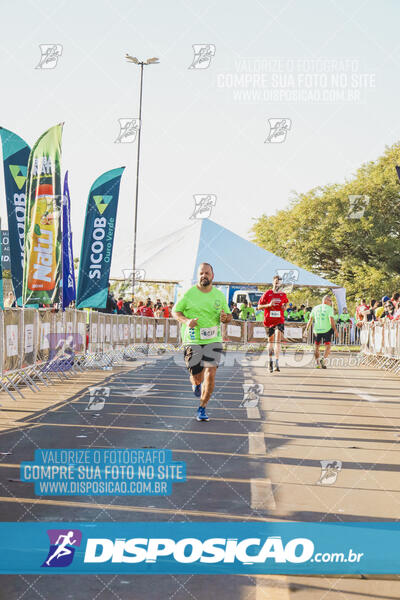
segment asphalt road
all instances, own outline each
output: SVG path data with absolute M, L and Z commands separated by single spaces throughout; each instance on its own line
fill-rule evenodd
M 24 391 L 25 397 L 14 402 L 1 394 L 0 429 L 0 500 L 2 521 L 262 521 L 322 521 L 397 520 L 400 516 L 399 440 L 399 378 L 354 366 L 354 359 L 345 354 L 327 371 L 316 370 L 308 356 L 290 355 L 281 361 L 281 373 L 267 374 L 264 357 L 255 355 L 244 362 L 241 354 L 229 353 L 229 359 L 218 370 L 215 392 L 209 406 L 210 423 L 195 421 L 197 404 L 180 356 L 155 358 L 129 364 L 113 371 L 88 372 L 35 393 Z M 388 580 L 270 576 L 104 576 L 4 576 L 0 576 L 0 600 L 68 600 L 208 599 L 217 595 L 220 600 L 298 600 L 388 599 L 400 597 L 400 581 Z M 32 459 L 35 448 L 169 448 L 175 460 L 186 461 L 187 482 L 174 484 L 171 497 L 35 497 L 32 484 L 19 481 L 19 463 Z M 109 386 L 110 394 L 101 410 L 87 411 L 90 385 Z M 259 384 L 259 401 L 244 402 L 243 385 Z M 330 462 L 330 473 L 324 472 L 321 461 Z

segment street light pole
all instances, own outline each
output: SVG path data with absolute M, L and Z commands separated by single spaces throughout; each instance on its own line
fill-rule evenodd
M 143 75 L 144 65 L 142 62 L 140 65 L 141 70 L 140 77 L 140 89 L 139 112 L 139 122 L 137 154 L 136 183 L 135 207 L 134 230 L 133 253 L 133 261 L 132 284 L 132 302 L 135 301 L 136 259 L 137 235 L 138 204 L 139 181 L 140 159 L 140 144 L 141 140 L 142 120 L 142 103 L 143 81 Z
M 137 237 L 138 204 L 139 184 L 140 160 L 141 139 L 142 121 L 142 106 L 143 84 L 143 73 L 145 65 L 156 64 L 159 62 L 158 58 L 151 58 L 144 61 L 140 61 L 135 57 L 126 54 L 126 59 L 130 62 L 139 65 L 141 70 L 140 75 L 139 111 L 139 119 L 138 140 L 137 155 L 136 178 L 135 208 L 134 229 L 133 254 L 132 289 L 132 301 L 134 300 L 136 273 L 136 259 Z

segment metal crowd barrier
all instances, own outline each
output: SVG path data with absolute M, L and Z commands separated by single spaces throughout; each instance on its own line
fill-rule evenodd
M 126 352 L 126 348 L 134 344 L 166 344 L 177 345 L 181 344 L 180 325 L 176 320 L 162 318 L 120 315 L 113 314 L 109 315 L 92 311 L 90 314 L 89 345 L 88 351 L 92 354 L 100 354 L 105 355 L 109 351 Z M 253 343 L 263 343 L 267 340 L 265 329 L 261 321 L 251 321 L 235 320 L 228 324 L 222 326 L 223 342 L 240 344 Z M 313 343 L 314 338 L 311 329 L 304 340 L 304 332 L 307 324 L 303 322 L 285 322 L 284 338 L 289 342 L 298 343 L 302 342 Z M 338 345 L 359 345 L 359 330 L 350 323 L 337 325 L 338 334 L 332 342 Z
M 267 340 L 267 336 L 265 328 L 261 321 L 233 321 L 222 330 L 225 332 L 224 339 L 227 343 L 248 344 L 264 344 Z M 304 335 L 308 323 L 292 321 L 287 321 L 284 325 L 284 343 L 293 344 L 313 344 L 315 337 L 311 329 Z M 359 340 L 360 332 L 358 328 L 354 327 L 352 323 L 337 325 L 338 335 L 332 339 L 332 344 L 340 346 L 348 346 L 359 345 Z
M 97 313 L 93 311 L 90 315 L 89 330 L 88 363 L 92 366 L 100 366 L 104 364 L 111 364 L 128 357 L 136 356 L 137 349 L 150 344 L 167 346 L 176 348 L 181 345 L 180 325 L 176 320 L 169 318 L 160 318 Z M 265 344 L 267 337 L 265 328 L 262 322 L 256 321 L 233 320 L 228 324 L 222 325 L 222 336 L 225 344 L 250 345 Z M 314 336 L 310 328 L 306 338 L 304 337 L 307 324 L 302 322 L 285 322 L 284 331 L 284 340 L 290 344 L 313 344 Z M 347 346 L 359 344 L 359 330 L 351 324 L 341 324 L 337 326 L 338 334 L 333 341 L 334 344 Z
M 113 362 L 135 353 L 136 347 L 151 344 L 178 347 L 182 344 L 180 329 L 180 324 L 172 318 L 162 318 L 105 314 L 90 312 L 89 330 L 88 361 L 93 366 L 101 364 L 105 361 Z M 233 344 L 257 344 L 265 343 L 266 339 L 265 327 L 261 322 L 235 320 L 230 323 L 222 326 L 222 335 L 224 343 Z M 290 342 L 298 343 L 303 341 L 303 334 L 306 324 L 293 322 L 285 324 L 285 338 Z
M 25 386 L 36 392 L 41 384 L 48 385 L 56 381 L 63 381 L 88 368 L 101 368 L 108 369 L 125 361 L 143 357 L 150 349 L 163 352 L 167 349 L 179 349 L 182 344 L 179 323 L 174 319 L 108 314 L 91 311 L 88 318 L 87 311 L 71 309 L 56 312 L 51 309 L 8 308 L 0 312 L 0 335 L 2 339 L 0 346 L 0 388 L 15 399 L 15 394 L 23 395 L 21 388 Z M 343 346 L 357 343 L 357 337 L 361 336 L 365 349 L 365 355 L 370 355 L 370 346 L 366 345 L 365 338 L 377 350 L 380 338 L 386 349 L 384 354 L 379 354 L 383 361 L 395 358 L 394 350 L 389 344 L 394 339 L 392 329 L 388 334 L 383 326 L 371 327 L 362 331 L 356 328 L 356 336 L 350 326 L 338 326 L 339 336 L 334 342 Z M 222 326 L 223 343 L 234 345 L 257 346 L 266 342 L 266 332 L 262 322 L 236 320 Z M 304 339 L 305 323 L 285 322 L 284 340 L 290 344 L 313 343 L 311 330 Z M 399 356 L 399 332 L 396 328 L 397 352 Z
M 0 345 L 0 388 L 15 399 L 14 392 L 23 397 L 21 386 L 27 386 L 33 391 L 39 391 L 39 384 L 48 385 L 58 380 L 63 381 L 75 375 L 78 371 L 82 371 L 86 352 L 86 315 L 83 311 L 71 310 L 55 312 L 50 309 L 8 308 L 0 312 L 0 333 L 2 341 Z
M 120 363 L 125 360 L 132 359 L 143 353 L 145 347 L 151 344 L 172 347 L 180 346 L 181 342 L 179 323 L 173 319 L 145 317 L 130 315 L 105 314 L 91 311 L 89 322 L 89 340 L 85 363 L 85 366 L 94 368 L 101 367 L 106 368 Z
M 396 374 L 400 372 L 400 322 L 386 319 L 382 322 L 371 322 L 363 324 L 360 330 L 361 352 L 362 360 L 360 364 L 386 370 Z

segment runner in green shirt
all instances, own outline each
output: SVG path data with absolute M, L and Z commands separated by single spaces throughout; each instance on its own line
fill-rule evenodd
M 196 417 L 198 421 L 208 421 L 209 417 L 205 409 L 214 389 L 216 372 L 222 352 L 222 344 L 221 323 L 228 323 L 233 319 L 224 294 L 212 285 L 214 274 L 211 264 L 201 263 L 198 269 L 198 283 L 187 291 L 174 307 L 172 316 L 182 323 L 182 339 L 184 346 L 184 356 L 186 365 L 190 373 L 190 378 L 195 396 L 200 397 L 200 403 Z
M 250 310 L 249 314 L 249 318 L 252 320 L 255 320 L 257 305 L 258 304 L 254 305 L 250 303 L 249 306 Z
M 255 312 L 253 306 L 248 304 L 247 300 L 244 300 L 244 301 L 241 307 L 239 318 L 243 320 L 247 320 L 251 316 L 255 314 Z
M 348 312 L 346 306 L 345 308 L 344 306 L 343 311 L 339 316 L 339 323 L 347 323 L 349 322 L 351 318 Z
M 260 309 L 258 310 L 256 310 L 256 314 L 255 319 L 256 321 L 260 321 L 263 322 L 264 320 L 264 311 Z
M 315 356 L 317 368 L 327 369 L 325 362 L 329 355 L 331 350 L 331 345 L 332 333 L 338 334 L 334 317 L 334 311 L 332 305 L 332 300 L 331 296 L 327 295 L 322 298 L 322 304 L 315 306 L 312 310 L 305 332 L 306 337 L 309 329 L 313 323 L 313 327 L 315 338 Z M 320 360 L 320 345 L 323 340 L 325 346 L 324 357 Z

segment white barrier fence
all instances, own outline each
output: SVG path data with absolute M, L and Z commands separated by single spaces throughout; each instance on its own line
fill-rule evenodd
M 107 352 L 111 348 L 118 348 L 128 347 L 133 344 L 146 344 L 151 343 L 164 344 L 181 344 L 180 324 L 173 319 L 134 316 L 114 315 L 108 315 L 96 312 L 92 312 L 90 316 L 89 345 L 89 352 Z M 246 344 L 262 344 L 267 340 L 266 331 L 262 322 L 237 320 L 222 326 L 222 333 L 223 341 L 227 343 Z M 307 323 L 297 322 L 286 322 L 284 328 L 284 339 L 290 343 L 313 343 L 313 335 L 310 329 L 306 338 L 304 338 Z M 359 344 L 359 329 L 357 328 L 353 331 L 351 325 L 338 325 L 338 336 L 335 336 L 334 343 L 340 345 L 348 345 Z
M 34 391 L 38 391 L 39 382 L 47 385 L 55 380 L 63 380 L 84 367 L 86 352 L 86 312 L 69 309 L 64 312 L 54 312 L 49 309 L 30 309 L 8 308 L 0 312 L 0 333 L 2 341 L 0 345 L 0 387 L 15 399 L 12 390 L 23 396 L 18 384 L 22 383 Z
M 372 322 L 364 324 L 361 329 L 360 337 L 362 360 L 362 364 L 387 370 L 396 373 L 400 372 L 400 321 L 391 321 L 386 319 L 384 322 Z
M 129 315 L 106 314 L 92 311 L 90 315 L 87 352 L 85 362 L 85 367 L 106 367 L 116 363 L 120 360 L 134 358 L 143 345 L 156 344 L 176 347 L 181 344 L 180 329 L 179 323 L 173 319 L 145 317 Z
M 122 360 L 136 357 L 144 345 L 158 345 L 176 348 L 181 345 L 180 324 L 174 319 L 108 314 L 92 311 L 87 325 L 87 312 L 73 309 L 55 312 L 50 309 L 8 308 L 0 312 L 0 333 L 2 340 L 0 347 L 0 387 L 14 397 L 11 389 L 22 395 L 18 385 L 19 381 L 34 390 L 38 390 L 38 384 L 42 383 L 46 385 L 56 379 L 65 379 L 78 370 L 95 367 L 108 368 Z M 262 322 L 252 321 L 233 321 L 222 326 L 223 341 L 228 344 L 245 345 L 260 345 L 266 343 L 266 333 Z M 306 323 L 286 322 L 284 334 L 287 343 L 312 343 L 313 339 L 311 330 L 308 334 L 308 339 L 304 338 Z M 355 341 L 351 326 L 339 326 L 339 335 L 335 341 L 342 345 L 349 345 Z
M 87 312 L 69 309 L 55 312 L 50 309 L 7 309 L 0 311 L 0 332 L 3 342 L 0 346 L 0 359 L 1 377 L 22 369 L 37 367 L 50 371 L 61 365 L 60 359 L 67 361 L 68 355 L 74 356 L 74 364 L 77 359 L 82 363 L 95 354 L 110 358 L 112 354 L 119 355 L 135 346 L 143 344 L 163 344 L 177 346 L 181 345 L 180 324 L 174 319 L 108 314 L 91 311 L 87 327 Z M 223 342 L 235 344 L 263 344 L 266 340 L 266 332 L 262 322 L 252 321 L 234 321 L 222 327 Z M 284 330 L 284 339 L 290 343 L 312 343 L 313 339 L 311 331 L 304 337 L 306 323 L 286 322 Z M 338 326 L 339 336 L 334 340 L 337 344 L 350 345 L 359 341 L 353 337 L 350 326 Z
M 134 316 L 130 316 L 93 312 L 90 314 L 89 343 L 88 348 L 89 354 L 95 353 L 105 355 L 110 352 L 121 351 L 133 345 L 144 344 L 164 344 L 178 346 L 182 343 L 179 323 L 174 319 Z M 262 344 L 267 340 L 265 328 L 261 322 L 253 321 L 242 321 L 238 320 L 222 326 L 222 335 L 224 343 L 239 344 Z M 299 343 L 303 341 L 306 323 L 288 323 L 285 327 L 285 339 L 290 342 Z

